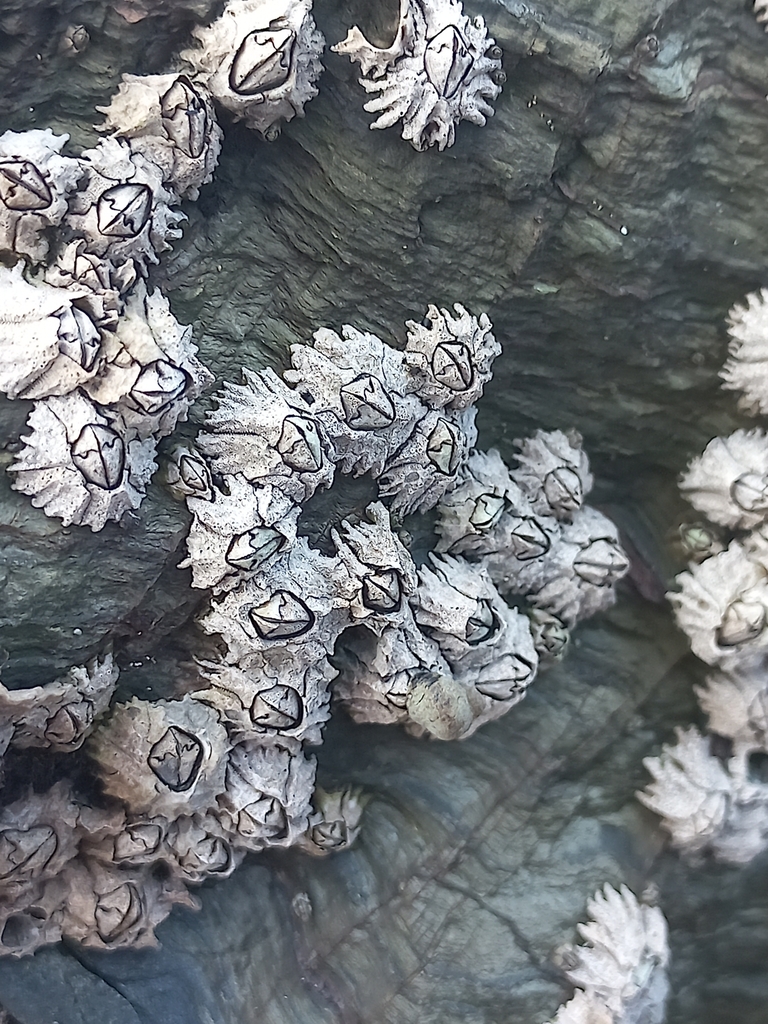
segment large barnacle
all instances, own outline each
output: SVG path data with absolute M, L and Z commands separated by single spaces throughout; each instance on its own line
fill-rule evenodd
M 514 441 L 520 450 L 517 456 L 518 466 L 510 472 L 512 478 L 529 501 L 535 514 L 542 516 L 551 516 L 563 520 L 571 520 L 574 514 L 582 507 L 585 496 L 592 488 L 593 478 L 589 469 L 588 458 L 583 449 L 581 435 L 573 431 L 566 433 L 555 431 L 546 432 L 539 430 L 532 437 Z
M 697 510 L 703 513 L 713 522 L 733 528 L 751 529 L 763 522 L 768 516 L 768 437 L 763 430 L 739 430 L 727 437 L 716 437 L 708 444 L 703 453 L 692 461 L 680 482 L 680 491 Z

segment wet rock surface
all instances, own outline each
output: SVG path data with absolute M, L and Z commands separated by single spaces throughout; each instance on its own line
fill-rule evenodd
M 631 797 L 646 778 L 640 760 L 696 714 L 691 687 L 698 671 L 660 598 L 674 565 L 668 536 L 685 510 L 675 493 L 675 476 L 712 436 L 744 425 L 716 380 L 726 352 L 725 312 L 747 292 L 764 285 L 768 250 L 768 39 L 742 0 L 477 2 L 466 9 L 483 14 L 503 51 L 507 82 L 485 129 L 462 123 L 453 149 L 417 154 L 393 130 L 371 132 L 353 65 L 327 52 L 319 97 L 270 144 L 223 120 L 226 140 L 215 181 L 188 205 L 184 238 L 154 273 L 180 321 L 193 323 L 201 357 L 220 380 L 237 378 L 239 366 L 285 366 L 288 345 L 345 322 L 402 341 L 404 320 L 420 317 L 429 302 L 487 311 L 504 348 L 479 409 L 480 444 L 511 456 L 513 439 L 538 427 L 580 429 L 598 480 L 596 501 L 622 526 L 636 564 L 614 612 L 581 627 L 566 661 L 537 680 L 522 705 L 463 744 L 424 743 L 387 729 L 357 727 L 337 715 L 318 754 L 321 782 L 355 782 L 373 793 L 359 847 L 321 863 L 290 854 L 253 859 L 226 882 L 201 889 L 202 912 L 177 911 L 159 930 L 161 950 L 106 955 L 60 946 L 20 962 L 0 962 L 0 1003 L 22 1024 L 316 1022 L 542 1022 L 570 992 L 552 954 L 572 933 L 590 895 L 603 882 L 656 885 L 672 931 L 672 1023 L 763 1022 L 767 989 L 764 867 L 689 869 L 665 851 L 655 821 Z M 188 623 L 200 600 L 181 569 L 188 513 L 155 482 L 138 513 L 95 534 L 45 518 L 0 475 L 0 638 L 7 686 L 43 683 L 113 640 L 128 691 L 162 697 L 182 687 L 193 632 Z M 74 148 L 94 143 L 95 105 L 107 103 L 123 72 L 159 73 L 217 5 L 187 0 L 40 3 L 0 0 L 2 128 L 50 127 L 71 133 Z M 315 18 L 331 44 L 355 22 L 384 37 L 396 4 L 316 0 Z M 0 464 L 9 464 L 30 405 L 0 399 Z M 88 43 L 77 53 L 61 41 L 78 24 L 87 28 Z M 193 434 L 208 399 L 201 400 L 183 432 Z

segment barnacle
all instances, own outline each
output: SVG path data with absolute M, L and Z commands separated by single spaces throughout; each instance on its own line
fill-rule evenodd
M 585 495 L 592 489 L 593 477 L 589 470 L 588 458 L 583 450 L 581 436 L 573 430 L 567 434 L 560 431 L 547 432 L 539 430 L 531 437 L 513 442 L 520 449 L 517 456 L 518 466 L 511 472 L 511 476 L 531 504 L 534 514 L 542 516 L 553 516 L 558 519 L 569 520 L 582 507 Z
M 361 828 L 360 823 L 365 806 L 369 799 L 361 789 L 352 787 L 340 790 L 327 791 L 317 786 L 313 796 L 313 808 L 306 833 L 302 836 L 297 845 L 303 852 L 320 857 L 351 847 L 358 838 Z
M 768 0 L 754 0 L 754 9 L 758 22 L 763 23 L 768 23 Z
M 323 69 L 319 58 L 326 44 L 311 15 L 311 0 L 229 0 L 221 16 L 208 27 L 196 27 L 192 32 L 200 46 L 182 52 L 181 57 L 191 68 L 195 79 L 203 83 L 219 103 L 250 128 L 271 139 L 279 132 L 279 123 L 303 115 L 305 104 L 317 94 L 316 81 Z
M 169 451 L 163 464 L 163 479 L 173 496 L 180 500 L 194 498 L 204 501 L 214 501 L 214 492 L 210 470 L 207 463 L 193 447 L 185 445 L 175 445 Z
M 121 418 L 108 410 L 98 408 L 78 391 L 63 397 L 52 397 L 36 403 L 26 423 L 32 433 L 22 437 L 24 445 L 9 470 L 14 476 L 12 487 L 31 496 L 33 505 L 44 510 L 47 515 L 61 518 L 65 524 L 87 525 L 94 531 L 101 530 L 107 521 L 119 519 L 127 510 L 138 508 L 143 498 L 147 484 L 155 468 L 155 443 L 153 439 L 142 441 L 127 431 Z
M 233 848 L 230 838 L 216 815 L 211 813 L 181 816 L 171 821 L 167 830 L 162 848 L 163 856 L 170 860 L 172 869 L 185 883 L 196 884 L 211 876 L 219 878 L 228 877 L 239 865 L 245 857 L 245 851 Z
M 561 660 L 564 655 L 570 640 L 570 630 L 560 618 L 541 608 L 531 608 L 528 613 L 534 646 L 541 662 Z
M 741 392 L 738 405 L 741 410 L 753 415 L 768 413 L 768 288 L 746 296 L 746 306 L 735 305 L 728 313 L 728 332 L 731 338 L 729 346 L 729 357 L 721 373 L 724 389 Z
M 77 302 L 100 330 L 114 330 L 124 307 L 124 298 L 136 283 L 138 271 L 132 259 L 117 266 L 87 251 L 87 242 L 83 238 L 74 240 L 59 248 L 54 257 L 42 273 L 44 281 L 58 289 L 65 288 L 82 292 Z
M 68 135 L 55 135 L 50 129 L 44 130 L 35 129 L 21 133 L 6 132 L 0 136 L 0 255 L 12 258 L 23 256 L 35 262 L 43 261 L 48 253 L 48 240 L 45 230 L 59 225 L 67 211 L 67 200 L 82 175 L 82 169 L 77 160 L 61 155 L 61 151 L 69 139 Z
M 482 17 L 467 18 L 459 0 L 401 0 L 399 24 L 393 45 L 385 49 L 372 45 L 357 27 L 352 27 L 344 41 L 331 48 L 360 64 L 363 76 L 359 81 L 367 92 L 377 94 L 364 105 L 364 109 L 377 115 L 370 128 L 387 128 L 402 120 L 402 136 L 421 152 L 434 145 L 443 150 L 454 143 L 456 125 L 463 119 L 482 126 L 494 112 L 491 103 L 499 94 L 503 77 L 501 70 L 501 52 L 488 35 Z
M 733 528 L 750 529 L 764 521 L 768 515 L 768 437 L 763 430 L 737 430 L 727 437 L 716 437 L 708 444 L 703 453 L 692 461 L 680 482 L 680 491 L 693 506 L 715 523 Z
M 737 751 L 763 750 L 768 752 L 768 676 L 764 659 L 736 666 L 732 669 L 715 671 L 707 676 L 705 686 L 695 688 L 699 703 L 708 716 L 709 730 L 714 733 L 732 740 Z

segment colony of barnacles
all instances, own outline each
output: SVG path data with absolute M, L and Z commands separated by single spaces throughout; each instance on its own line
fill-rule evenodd
M 709 735 L 701 735 L 695 727 L 678 731 L 677 741 L 644 762 L 654 780 L 637 797 L 660 817 L 674 847 L 695 861 L 708 854 L 727 863 L 747 863 L 768 846 L 768 791 L 761 768 L 768 755 L 768 434 L 758 427 L 711 440 L 702 454 L 694 458 L 680 480 L 682 494 L 713 523 L 727 531 L 723 544 L 708 549 L 677 579 L 681 590 L 670 595 L 678 623 L 687 635 L 693 652 L 713 670 L 696 694 L 709 720 Z M 739 408 L 754 415 L 768 413 L 768 291 L 762 290 L 731 310 L 728 321 L 729 356 L 722 373 L 725 388 L 739 392 Z

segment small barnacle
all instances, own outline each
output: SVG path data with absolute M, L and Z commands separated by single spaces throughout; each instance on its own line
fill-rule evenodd
M 749 529 L 759 525 L 768 515 L 768 435 L 759 429 L 737 431 L 725 438 L 716 437 L 708 444 L 703 453 L 692 461 L 680 482 L 680 491 L 691 504 L 715 523 L 732 528 Z
M 86 50 L 90 42 L 90 35 L 84 25 L 80 24 L 71 24 L 66 29 L 61 37 L 58 48 L 59 52 L 71 57 L 78 55 Z
M 729 356 L 721 373 L 724 389 L 742 392 L 738 404 L 739 409 L 751 415 L 768 414 L 768 288 L 746 295 L 746 306 L 735 305 L 728 313 L 728 330 L 731 340 L 729 344 Z
M 22 256 L 36 262 L 44 260 L 48 252 L 47 229 L 58 226 L 66 214 L 68 197 L 74 190 L 82 174 L 78 160 L 61 156 L 61 151 L 69 139 L 68 135 L 55 136 L 51 130 L 35 130 L 19 133 L 8 131 L 0 136 L 0 256 L 13 259 Z
M 212 876 L 219 878 L 229 877 L 245 858 L 245 850 L 234 849 L 229 837 L 214 813 L 181 816 L 170 822 L 163 844 L 163 856 L 170 860 L 174 872 L 178 874 L 185 883 L 196 884 Z
M 435 408 L 466 409 L 482 396 L 483 388 L 492 377 L 492 364 L 501 351 L 501 347 L 494 337 L 491 324 L 486 314 L 481 314 L 479 321 L 462 306 L 457 304 L 453 307 L 458 315 L 454 316 L 446 309 L 439 310 L 435 305 L 429 305 L 424 323 L 406 322 L 407 334 L 405 358 L 412 380 L 410 388 L 429 406 Z
M 206 462 L 194 447 L 186 445 L 176 445 L 168 452 L 163 465 L 163 480 L 174 497 L 180 500 L 191 498 L 206 502 L 214 501 L 214 490 L 210 470 Z
M 700 562 L 724 550 L 720 530 L 708 523 L 701 521 L 681 523 L 673 536 L 672 545 L 686 561 Z
M 329 486 L 333 479 L 334 465 L 328 454 L 328 441 L 310 403 L 297 391 L 292 391 L 270 370 L 254 373 L 244 369 L 245 386 L 226 383 L 218 396 L 218 409 L 207 414 L 208 432 L 198 435 L 198 447 L 211 461 L 215 471 L 227 474 L 241 474 L 252 483 L 274 485 L 297 503 L 305 501 L 319 488 Z
M 737 541 L 733 541 L 726 550 L 691 568 L 677 577 L 681 592 L 669 594 L 679 626 L 688 636 L 694 653 L 708 664 L 732 664 L 750 654 L 758 653 L 768 645 L 768 578 L 764 568 L 749 556 Z
M 250 739 L 237 744 L 232 750 L 228 760 L 225 791 L 220 800 L 219 817 L 235 847 L 256 852 L 269 846 L 292 846 L 306 830 L 310 814 L 315 775 L 315 761 L 305 757 L 299 742 L 287 736 L 266 744 L 260 740 Z
M 203 588 L 230 589 L 243 580 L 261 572 L 265 566 L 283 554 L 295 541 L 300 508 L 280 490 L 270 484 L 255 487 L 240 475 L 226 477 L 228 494 L 214 489 L 211 497 L 190 497 L 187 504 L 194 516 L 187 539 L 188 557 L 179 567 L 191 567 L 193 586 Z
M 527 611 L 530 622 L 534 646 L 541 661 L 560 661 L 565 653 L 570 640 L 570 631 L 563 621 L 556 616 L 541 608 L 533 608 Z
M 107 107 L 96 107 L 106 118 L 100 130 L 130 141 L 131 150 L 161 168 L 163 184 L 178 198 L 197 199 L 200 187 L 211 181 L 221 149 L 222 133 L 216 121 L 212 103 L 207 90 L 195 84 L 184 74 L 136 76 L 124 74 L 120 86 Z
M 389 500 L 391 509 L 403 515 L 432 508 L 455 483 L 461 468 L 466 461 L 469 449 L 476 440 L 475 411 L 472 407 L 459 413 L 428 412 L 418 423 L 406 443 L 388 461 L 379 479 L 381 497 Z
M 511 477 L 520 488 L 530 503 L 535 514 L 569 521 L 582 506 L 585 496 L 591 490 L 593 483 L 586 454 L 583 450 L 581 435 L 572 430 L 566 434 L 559 430 L 548 432 L 537 430 L 532 437 L 514 441 L 520 450 L 517 459 L 519 464 L 511 473 Z
M 77 306 L 83 309 L 100 330 L 113 331 L 124 308 L 124 297 L 136 284 L 137 272 L 133 261 L 127 261 L 118 267 L 87 251 L 85 239 L 77 239 L 60 248 L 44 271 L 43 277 L 46 283 L 58 289 L 64 288 L 81 292 Z
M 494 112 L 490 102 L 500 94 L 502 78 L 500 51 L 488 35 L 484 20 L 479 16 L 471 19 L 465 16 L 460 0 L 401 0 L 399 23 L 394 42 L 389 48 L 381 49 L 370 43 L 355 25 L 346 38 L 331 49 L 361 64 L 363 76 L 359 82 L 368 93 L 378 93 L 363 108 L 378 115 L 370 128 L 387 128 L 403 120 L 402 136 L 421 152 L 435 144 L 441 151 L 454 143 L 456 125 L 463 119 L 482 126 Z
M 26 424 L 32 433 L 22 437 L 24 445 L 9 470 L 14 476 L 12 487 L 31 496 L 33 505 L 44 510 L 47 515 L 61 518 L 64 524 L 88 525 L 93 531 L 101 530 L 107 521 L 120 519 L 125 512 L 140 506 L 148 482 L 155 469 L 155 443 L 153 439 L 142 441 L 128 433 L 119 416 L 93 405 L 80 391 L 61 397 L 53 397 L 35 403 Z
M 305 104 L 318 94 L 316 81 L 323 69 L 319 58 L 326 44 L 311 15 L 312 0 L 229 0 L 221 16 L 209 26 L 193 28 L 193 32 L 199 47 L 182 52 L 181 57 L 192 69 L 194 77 L 203 83 L 219 103 L 250 128 L 271 140 L 279 131 L 280 122 L 303 116 Z
M 311 397 L 313 411 L 323 426 L 332 450 L 332 458 L 342 473 L 350 473 L 356 476 L 369 471 L 375 476 L 381 473 L 388 458 L 406 442 L 416 423 L 426 412 L 426 408 L 416 396 L 408 394 L 409 382 L 402 353 L 387 345 L 376 336 L 345 325 L 339 334 L 323 327 L 314 334 L 312 345 L 293 345 L 291 349 L 292 368 L 284 376 L 304 395 Z
M 99 776 L 107 793 L 122 800 L 132 813 L 172 817 L 180 814 L 207 810 L 223 790 L 225 765 L 229 742 L 218 713 L 211 707 L 187 696 L 180 700 L 148 702 L 134 698 L 126 704 L 117 705 L 109 719 L 95 730 L 86 748 L 98 767 Z
M 73 196 L 69 212 L 63 222 L 71 238 L 84 238 L 88 252 L 117 263 L 132 259 L 140 266 L 158 263 L 158 254 L 170 248 L 170 242 L 182 235 L 177 225 L 184 215 L 170 208 L 177 198 L 162 183 L 163 173 L 160 167 L 132 148 L 128 141 L 109 138 L 83 153 L 79 162 L 85 185 Z
M 65 872 L 60 872 L 57 876 L 23 886 L 11 897 L 6 896 L 0 903 L 0 954 L 17 958 L 30 955 L 43 946 L 58 942 L 62 937 L 62 926 L 65 915 L 65 908 L 69 897 L 68 882 Z
M 313 793 L 313 811 L 310 816 L 308 829 L 297 844 L 302 851 L 311 855 L 322 857 L 351 847 L 358 838 L 361 828 L 360 823 L 364 809 L 369 799 L 361 789 L 353 787 L 335 791 L 327 791 L 318 786 Z

